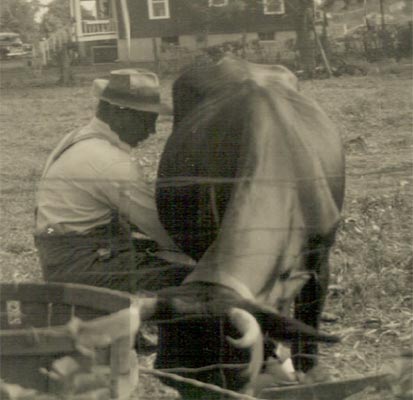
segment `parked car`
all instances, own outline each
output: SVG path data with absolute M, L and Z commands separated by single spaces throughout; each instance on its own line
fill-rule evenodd
M 32 52 L 32 45 L 23 43 L 18 33 L 8 32 L 0 32 L 0 59 L 5 60 L 13 58 L 17 58 L 21 57 L 30 56 Z

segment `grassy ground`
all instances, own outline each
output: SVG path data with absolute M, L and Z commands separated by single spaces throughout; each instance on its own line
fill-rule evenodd
M 321 362 L 333 376 L 340 377 L 376 372 L 382 368 L 388 358 L 398 353 L 401 349 L 412 345 L 413 298 L 412 231 L 413 206 L 412 173 L 412 81 L 410 72 L 396 73 L 373 73 L 365 77 L 350 77 L 319 81 L 302 82 L 301 88 L 306 94 L 318 100 L 340 129 L 345 146 L 347 161 L 347 187 L 343 219 L 331 257 L 332 284 L 326 308 L 327 315 L 331 321 L 324 324 L 323 329 L 343 335 L 342 343 L 333 347 L 323 348 Z M 107 72 L 104 68 L 83 70 L 77 85 L 73 87 L 57 87 L 52 84 L 56 81 L 55 71 L 50 71 L 44 76 L 31 76 L 29 71 L 23 69 L 18 73 L 3 72 L 1 81 L 0 112 L 1 147 L 0 154 L 0 204 L 1 208 L 0 241 L 0 282 L 42 281 L 32 238 L 34 192 L 42 167 L 48 154 L 64 133 L 87 122 L 93 113 L 94 103 L 91 99 L 90 88 L 91 79 Z M 170 129 L 170 119 L 161 119 L 158 125 L 158 133 L 138 149 L 140 159 L 149 179 L 153 179 L 160 152 Z M 141 392 L 149 398 L 166 397 L 165 391 L 153 380 L 145 380 Z M 164 97 L 170 100 L 170 80 L 163 80 Z

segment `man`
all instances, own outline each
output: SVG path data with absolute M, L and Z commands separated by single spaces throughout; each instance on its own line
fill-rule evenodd
M 160 101 L 159 82 L 155 74 L 147 70 L 125 69 L 111 72 L 109 80 L 96 79 L 93 84 L 93 91 L 99 102 L 95 116 L 89 124 L 65 136 L 48 158 L 36 196 L 35 239 L 45 281 L 81 283 L 128 291 L 139 289 L 155 290 L 164 286 L 178 285 L 192 268 L 187 266 L 170 264 L 155 255 L 162 254 L 168 259 L 176 260 L 179 256 L 190 263 L 177 249 L 159 221 L 154 198 L 153 188 L 148 185 L 131 154 L 132 148 L 155 132 L 155 124 L 158 114 L 170 114 L 169 108 Z M 131 224 L 143 239 L 135 243 L 131 234 Z

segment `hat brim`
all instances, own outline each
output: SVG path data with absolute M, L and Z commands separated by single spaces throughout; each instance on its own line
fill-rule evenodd
M 109 103 L 117 106 L 124 107 L 139 111 L 150 112 L 157 113 L 163 115 L 172 115 L 172 108 L 165 103 L 160 102 L 156 104 L 142 103 L 129 98 L 125 98 L 125 96 L 118 96 L 112 92 L 110 97 L 105 95 L 105 89 L 107 88 L 109 81 L 104 79 L 95 79 L 93 83 L 93 95 L 97 98 L 105 101 Z

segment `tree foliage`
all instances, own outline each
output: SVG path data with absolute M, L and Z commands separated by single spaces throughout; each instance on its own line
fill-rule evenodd
M 68 0 L 53 0 L 47 6 L 48 10 L 43 16 L 40 25 L 40 30 L 43 36 L 47 36 L 51 33 L 57 31 L 57 30 L 66 26 L 71 22 L 70 8 L 70 4 Z M 82 19 L 93 19 L 94 17 L 90 11 L 81 6 Z
M 51 33 L 65 26 L 70 23 L 70 6 L 69 1 L 65 0 L 53 0 L 48 4 L 48 8 L 47 12 L 43 16 L 40 25 L 40 30 L 43 36 L 47 36 Z
M 405 6 L 404 11 L 406 14 L 407 15 L 412 15 L 413 11 L 413 1 L 411 0 L 405 0 Z
M 38 33 L 38 25 L 35 19 L 35 14 L 41 9 L 37 0 L 27 1 L 29 0 L 3 0 L 0 9 L 0 30 L 4 32 L 12 32 L 20 34 L 23 41 L 32 41 L 34 37 L 36 37 Z

